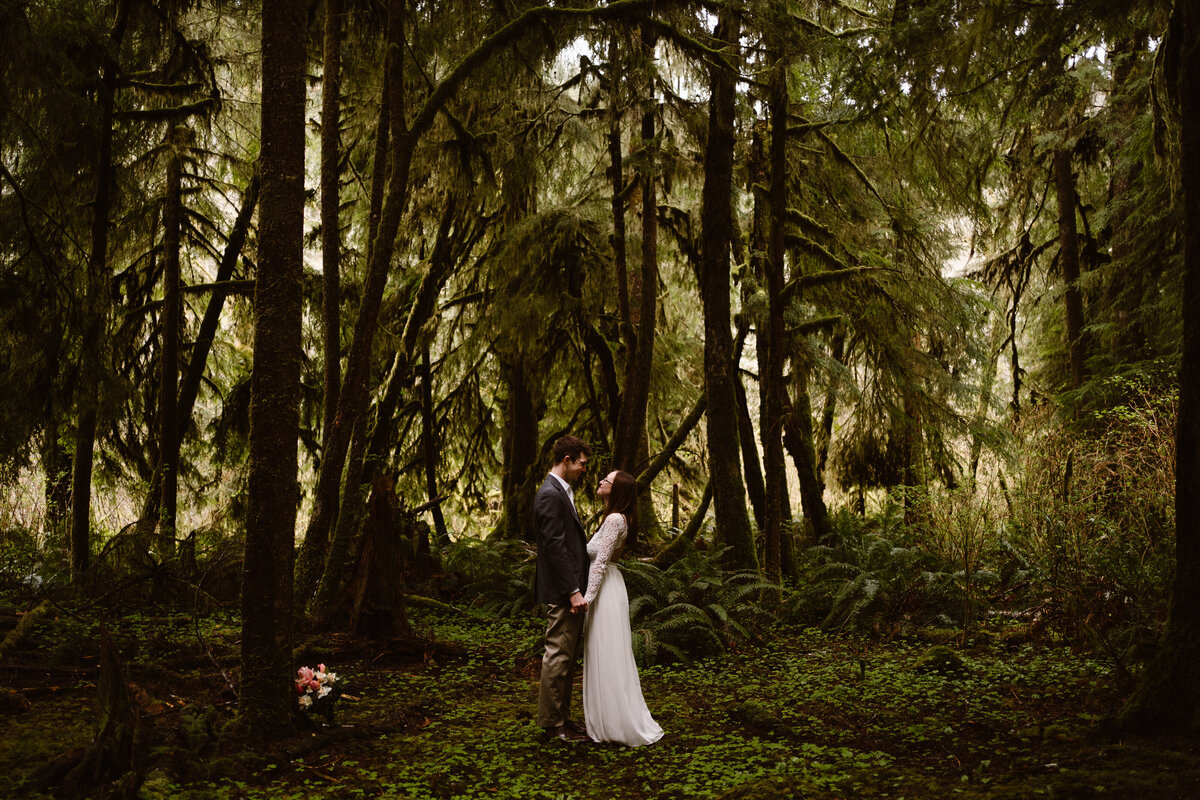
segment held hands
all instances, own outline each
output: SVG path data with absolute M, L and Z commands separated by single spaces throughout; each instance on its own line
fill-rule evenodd
M 588 604 L 580 592 L 576 591 L 570 596 L 571 614 L 587 612 L 588 608 Z

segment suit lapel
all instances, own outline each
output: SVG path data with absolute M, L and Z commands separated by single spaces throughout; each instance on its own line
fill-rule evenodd
M 561 496 L 579 527 L 582 532 L 583 529 L 582 522 L 575 506 L 567 492 L 560 482 L 554 476 L 548 476 L 547 481 L 552 484 Z

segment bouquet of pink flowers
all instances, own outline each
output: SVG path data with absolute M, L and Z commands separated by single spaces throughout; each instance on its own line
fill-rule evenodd
M 300 709 L 307 711 L 320 713 L 331 726 L 333 722 L 333 705 L 341 693 L 337 674 L 327 670 L 325 664 L 318 664 L 315 670 L 306 666 L 299 668 L 295 683 Z

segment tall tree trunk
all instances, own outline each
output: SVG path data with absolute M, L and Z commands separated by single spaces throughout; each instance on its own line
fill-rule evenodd
M 218 329 L 225 299 L 229 293 L 227 283 L 231 278 L 242 253 L 258 199 L 260 185 L 259 172 L 256 166 L 243 196 L 243 200 L 219 263 L 215 282 L 193 346 L 191 358 L 183 374 L 179 389 L 176 415 L 177 419 L 177 452 L 190 425 L 194 407 L 206 368 L 207 359 Z M 158 519 L 163 496 L 163 475 L 161 460 L 155 466 L 139 518 L 137 531 L 140 538 L 147 539 Z
M 433 504 L 430 510 L 434 520 L 435 545 L 439 548 L 446 547 L 450 543 L 438 496 L 437 475 L 439 444 L 432 389 L 432 373 L 429 348 L 427 344 L 422 350 L 420 371 L 421 387 L 422 427 L 422 445 L 427 498 Z
M 171 125 L 168 134 L 169 154 L 167 168 L 166 194 L 163 214 L 164 246 L 162 337 L 159 392 L 161 497 L 158 524 L 157 550 L 163 558 L 173 557 L 175 550 L 180 443 L 180 425 L 176 401 L 179 378 L 179 341 L 182 318 L 181 277 L 180 259 L 182 215 L 182 166 L 183 130 L 178 125 Z
M 303 598 L 307 581 L 320 569 L 321 582 L 315 593 L 312 605 L 317 617 L 324 617 L 323 610 L 333 608 L 333 600 L 339 587 L 345 561 L 349 556 L 348 549 L 365 514 L 373 474 L 368 475 L 365 460 L 368 453 L 368 437 L 373 446 L 377 437 L 386 443 L 391 411 L 384 420 L 379 405 L 386 405 L 388 397 L 393 397 L 393 404 L 398 401 L 400 383 L 396 381 L 395 392 L 390 384 L 383 403 L 376 405 L 376 436 L 370 433 L 366 423 L 366 415 L 360 416 L 352 434 L 347 464 L 341 486 L 335 489 L 340 495 L 332 500 L 336 507 L 332 540 L 320 565 L 316 560 L 322 557 L 318 550 L 302 543 L 298 558 L 297 573 L 297 595 Z M 391 71 L 385 71 L 380 104 L 375 131 L 375 145 L 371 179 L 366 237 L 367 263 L 374 263 L 373 249 L 376 243 L 382 213 L 391 139 Z M 335 413 L 322 432 L 323 443 L 331 434 Z M 396 368 L 399 360 L 398 355 L 393 357 L 392 368 Z M 323 445 L 322 460 L 327 451 Z M 336 554 L 331 564 L 330 553 Z
M 340 365 L 340 269 L 341 243 L 339 214 L 340 198 L 339 186 L 340 172 L 339 134 L 340 124 L 341 0 L 325 0 L 324 39 L 321 123 L 321 164 L 322 304 L 324 366 L 323 373 L 323 434 L 332 427 L 341 380 Z
M 636 330 L 636 350 L 627 355 L 622 409 L 614 438 L 613 467 L 637 474 L 641 440 L 645 433 L 657 311 L 658 266 L 657 261 L 657 227 L 655 105 L 652 74 L 655 36 L 647 26 L 641 36 L 646 85 L 640 132 L 640 153 L 639 184 L 641 192 L 642 219 L 641 266 L 639 279 L 630 291 L 631 314 Z
M 62 541 L 61 537 L 64 532 L 64 523 L 69 521 L 70 495 L 70 460 L 65 448 L 59 439 L 59 412 L 53 403 L 46 416 L 46 423 L 41 450 L 41 459 L 45 475 L 45 485 L 44 489 L 45 511 L 43 530 L 49 535 L 56 546 Z
M 1071 152 L 1065 148 L 1054 151 L 1053 162 L 1058 209 L 1058 222 L 1061 265 L 1065 287 L 1064 298 L 1067 343 L 1069 350 L 1071 388 L 1077 389 L 1082 386 L 1085 375 L 1085 343 L 1083 339 L 1083 315 L 1082 296 L 1078 286 L 1080 271 L 1079 245 L 1075 209 L 1075 180 L 1073 172 Z
M 207 360 L 218 329 L 225 301 L 229 293 L 227 282 L 231 280 L 244 248 L 259 196 L 261 184 L 260 171 L 256 166 L 243 195 L 242 203 L 230 233 L 217 270 L 216 280 L 198 330 L 187 369 L 184 373 L 179 392 L 178 411 L 181 426 L 180 438 L 190 421 L 206 368 Z
M 248 497 L 242 597 L 242 664 L 240 712 L 249 734 L 267 737 L 290 727 L 295 700 L 292 683 L 293 557 L 298 492 L 297 453 L 301 359 L 304 166 L 306 4 L 300 0 L 275 0 L 262 8 L 262 192 L 254 320 L 253 369 L 251 379 Z
M 507 391 L 506 416 L 506 431 L 504 440 L 502 532 L 505 537 L 513 539 L 522 538 L 528 541 L 534 541 L 532 512 L 533 494 L 523 489 L 531 482 L 531 473 L 536 468 L 539 454 L 538 424 L 534 394 L 524 364 L 514 363 L 506 366 L 504 371 Z
M 108 309 L 107 243 L 115 176 L 112 160 L 113 121 L 116 83 L 120 71 L 115 59 L 126 29 L 130 4 L 129 0 L 117 0 L 113 25 L 103 58 L 99 89 L 100 117 L 99 143 L 95 169 L 95 193 L 92 204 L 92 219 L 85 302 L 86 321 L 83 334 L 79 389 L 76 401 L 78 424 L 72 470 L 71 507 L 71 561 L 72 581 L 78 585 L 90 564 L 90 503 L 94 445 L 97 431 L 103 331 Z
M 359 418 L 351 440 L 343 482 L 340 492 L 340 506 L 332 534 L 320 581 L 310 607 L 310 620 L 318 626 L 331 619 L 331 614 L 338 611 L 337 599 L 343 588 L 343 580 L 367 512 L 367 504 L 373 481 L 382 476 L 384 471 L 376 460 L 368 457 L 367 414 Z M 369 475 L 367 466 L 368 461 L 373 465 Z
M 328 546 L 331 525 L 336 513 L 338 491 L 349 445 L 359 416 L 365 413 L 368 403 L 372 345 L 400 224 L 408 200 L 410 169 L 415 146 L 465 79 L 501 49 L 549 18 L 586 18 L 601 19 L 620 15 L 624 8 L 601 7 L 584 11 L 572 8 L 540 6 L 523 13 L 495 33 L 485 38 L 435 85 L 409 125 L 404 81 L 406 0 L 390 0 L 388 19 L 387 105 L 390 117 L 388 179 L 375 236 L 370 247 L 361 303 L 345 365 L 345 373 L 331 430 L 323 439 L 322 456 L 314 498 L 314 506 L 299 555 L 296 588 L 301 597 L 310 597 L 317 584 Z
M 732 369 L 734 389 L 737 403 L 739 440 L 745 477 L 746 490 L 756 523 L 760 531 L 764 529 L 765 521 L 766 492 L 764 478 L 746 392 L 736 363 Z
M 1194 311 L 1200 304 L 1200 225 L 1184 224 L 1183 333 L 1176 452 L 1176 565 L 1167 624 L 1161 649 L 1143 675 L 1141 683 L 1123 710 L 1122 720 L 1133 728 L 1200 731 L 1200 317 Z M 1167 81 L 1174 80 L 1180 109 L 1180 175 L 1183 198 L 1183 220 L 1193 222 L 1200 218 L 1200 5 L 1177 1 L 1163 48 L 1167 48 Z
M 797 473 L 803 511 L 815 543 L 824 544 L 832 541 L 833 533 L 823 495 L 823 489 L 819 479 L 812 421 L 811 399 L 808 388 L 808 374 L 806 365 L 796 364 L 794 377 L 795 391 L 791 413 L 785 423 L 784 441 L 792 457 Z
M 620 53 L 615 29 L 609 44 L 609 71 L 610 75 L 609 104 L 610 129 L 608 136 L 608 146 L 610 162 L 611 204 L 613 223 L 612 245 L 613 249 L 613 266 L 616 279 L 620 333 L 626 349 L 626 360 L 636 360 L 637 341 L 633 325 L 630 304 L 625 221 L 626 195 L 623 161 L 621 121 L 621 97 L 620 90 L 622 70 L 617 67 Z M 620 415 L 619 411 L 612 421 L 614 431 L 618 430 Z
M 1122 358 L 1133 360 L 1145 358 L 1145 331 L 1137 309 L 1137 302 L 1122 292 L 1128 283 L 1123 278 L 1128 261 L 1133 251 L 1133 242 L 1139 220 L 1136 208 L 1138 197 L 1135 193 L 1135 182 L 1143 169 L 1141 161 L 1116 158 L 1110 177 L 1105 208 L 1111 230 L 1110 251 L 1118 276 L 1107 283 L 1105 299 L 1109 316 L 1118 326 L 1117 342 Z M 1147 31 L 1141 27 L 1108 50 L 1112 65 L 1112 86 L 1107 109 L 1112 116 L 1114 130 L 1123 132 L 1111 146 L 1113 151 L 1136 152 L 1128 147 L 1138 118 L 1149 103 L 1146 82 L 1140 79 L 1140 66 L 1146 50 Z
M 820 426 L 816 432 L 817 480 L 823 492 L 825 484 L 825 473 L 835 417 L 839 377 L 835 374 L 830 380 L 826 390 Z M 839 365 L 845 366 L 845 351 L 846 331 L 844 325 L 839 323 L 835 327 L 831 343 L 831 357 Z
M 730 302 L 730 242 L 732 234 L 732 218 L 735 97 L 737 71 L 731 66 L 710 66 L 711 91 L 707 141 L 705 149 L 701 217 L 701 294 L 704 318 L 704 358 L 709 477 L 715 511 L 716 541 L 729 548 L 730 563 L 738 568 L 757 569 L 757 558 L 746 502 L 746 493 L 739 456 L 738 412 Z M 740 21 L 736 14 L 724 9 L 720 14 L 715 34 L 733 63 L 737 63 L 736 49 L 740 38 Z
M 388 178 L 378 229 L 370 249 L 370 261 L 358 316 L 346 362 L 346 370 L 332 425 L 324 437 L 313 510 L 299 555 L 296 578 L 296 591 L 301 598 L 310 599 L 323 572 L 331 526 L 335 518 L 342 472 L 354 427 L 369 398 L 370 356 L 377 322 L 399 226 L 408 197 L 410 168 L 414 142 L 407 127 L 404 85 L 405 0 L 392 0 L 389 10 L 388 35 L 388 76 L 391 150 L 388 159 Z
M 430 261 L 430 268 L 424 277 L 405 321 L 398 349 L 393 355 L 384 397 L 375 404 L 372 424 L 367 426 L 367 413 L 360 414 L 352 439 L 340 491 L 337 512 L 318 587 L 310 607 L 318 619 L 326 618 L 326 611 L 335 609 L 335 600 L 342 587 L 343 578 L 360 525 L 364 518 L 369 492 L 388 460 L 393 440 L 393 419 L 403 393 L 411 385 L 411 364 L 421 331 L 434 312 L 438 295 L 451 273 L 453 265 L 450 251 L 452 224 L 457 217 L 457 199 L 452 193 L 446 202 Z
M 981 377 L 980 392 L 973 424 L 977 430 L 972 432 L 968 463 L 968 484 L 972 493 L 976 490 L 978 467 L 983 449 L 983 438 L 981 431 L 987 423 L 998 369 L 997 359 L 1003 351 L 1003 342 L 1006 332 L 1004 320 L 997 319 L 992 326 L 989 345 L 990 360 L 982 366 L 983 373 Z
M 769 175 L 770 231 L 765 265 L 768 308 L 767 325 L 759 333 L 765 340 L 766 361 L 760 366 L 761 408 L 760 434 L 763 446 L 764 472 L 766 476 L 766 507 L 764 517 L 764 544 L 766 579 L 778 583 L 781 579 L 781 534 L 783 505 L 788 501 L 780 489 L 781 481 L 773 479 L 784 474 L 784 453 L 782 439 L 785 409 L 783 375 L 786 352 L 784 321 L 785 240 L 787 161 L 787 128 L 788 100 L 786 78 L 787 63 L 776 51 L 769 95 L 768 108 L 771 135 L 768 153 Z

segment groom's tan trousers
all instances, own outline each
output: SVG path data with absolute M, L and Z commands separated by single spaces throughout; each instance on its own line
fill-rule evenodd
M 545 652 L 543 657 L 539 692 L 537 724 L 544 728 L 554 728 L 566 724 L 570 719 L 571 694 L 579 644 L 586 612 L 572 613 L 570 604 L 547 606 L 548 622 L 545 637 Z

